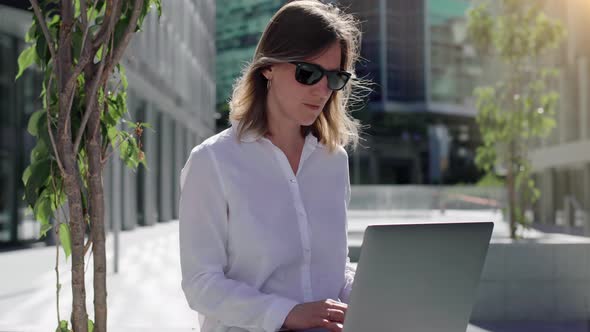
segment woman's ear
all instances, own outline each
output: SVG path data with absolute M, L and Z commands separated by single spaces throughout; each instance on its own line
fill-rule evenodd
M 262 70 L 262 75 L 268 80 L 272 80 L 272 66 L 269 66 Z

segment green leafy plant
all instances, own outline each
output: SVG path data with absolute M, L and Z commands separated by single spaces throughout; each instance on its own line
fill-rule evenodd
M 508 194 L 508 214 L 512 239 L 517 237 L 518 224 L 525 227 L 529 225 L 524 213 L 541 196 L 532 177 L 532 168 L 528 158 L 528 150 L 533 140 L 545 137 L 549 134 L 555 125 L 554 117 L 559 97 L 558 93 L 552 89 L 552 82 L 557 74 L 557 70 L 543 65 L 543 57 L 546 52 L 558 46 L 566 31 L 559 22 L 551 19 L 542 12 L 542 2 L 531 0 L 503 0 L 491 2 L 480 2 L 468 11 L 468 35 L 479 53 L 498 63 L 494 70 L 501 73 L 499 81 L 492 85 L 475 88 L 478 113 L 476 118 L 481 134 L 483 143 L 477 150 L 476 165 L 490 175 L 491 180 L 498 169 L 505 170 L 505 183 Z
M 145 162 L 141 141 L 142 132 L 148 125 L 127 120 L 126 90 L 128 86 L 124 69 L 120 61 L 133 35 L 139 31 L 150 8 L 156 8 L 161 15 L 161 0 L 30 0 L 34 13 L 31 26 L 24 39 L 29 45 L 18 57 L 19 70 L 16 79 L 30 66 L 36 65 L 44 75 L 42 92 L 43 108 L 32 114 L 28 124 L 28 132 L 36 138 L 36 146 L 32 149 L 30 164 L 23 173 L 22 179 L 25 185 L 25 199 L 41 226 L 41 236 L 54 229 L 67 259 L 71 256 L 73 305 L 71 317 L 71 329 L 77 332 L 106 331 L 107 310 L 106 305 L 106 265 L 102 171 L 113 151 L 117 151 L 128 167 L 135 169 Z M 90 247 L 94 258 L 94 321 L 89 319 L 86 309 L 84 258 Z M 59 275 L 56 264 L 57 284 L 57 332 L 69 331 L 68 322 L 59 318 Z M 58 220 L 54 226 L 51 220 L 56 219 L 59 208 L 67 220 Z M 85 244 L 87 229 L 89 236 Z M 58 256 L 60 246 L 56 246 Z

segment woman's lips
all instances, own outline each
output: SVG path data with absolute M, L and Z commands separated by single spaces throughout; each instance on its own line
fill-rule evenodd
M 304 103 L 303 105 L 307 106 L 309 108 L 315 110 L 317 110 L 321 107 L 318 105 L 308 104 Z

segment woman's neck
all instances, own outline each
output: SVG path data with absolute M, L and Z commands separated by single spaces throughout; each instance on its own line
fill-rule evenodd
M 268 132 L 266 136 L 276 145 L 284 150 L 285 149 L 298 149 L 304 142 L 304 138 L 301 132 L 301 126 L 298 124 L 291 121 L 287 118 L 280 116 L 282 115 L 276 108 L 272 108 L 267 104 L 267 120 Z

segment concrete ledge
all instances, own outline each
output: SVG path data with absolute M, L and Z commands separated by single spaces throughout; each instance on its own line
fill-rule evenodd
M 491 243 L 478 290 L 477 300 L 472 313 L 472 319 L 485 321 L 504 320 L 548 320 L 552 321 L 575 320 L 590 320 L 590 241 L 586 238 L 578 238 L 576 242 L 569 236 L 552 236 L 546 239 L 517 241 L 504 240 Z

